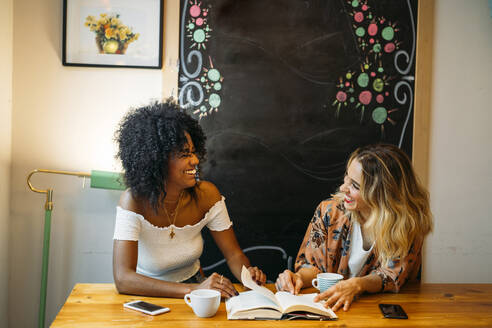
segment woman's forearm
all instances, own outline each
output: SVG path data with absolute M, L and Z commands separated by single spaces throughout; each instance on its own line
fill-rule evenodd
M 371 274 L 361 277 L 357 277 L 351 278 L 356 280 L 361 289 L 361 293 L 365 292 L 370 293 L 376 293 L 381 291 L 382 281 L 381 277 L 376 274 Z
M 124 294 L 139 295 L 157 297 L 172 297 L 181 298 L 192 291 L 195 284 L 188 284 L 164 281 L 148 277 L 134 272 L 129 271 L 115 276 L 115 284 L 119 293 Z
M 241 253 L 235 255 L 228 259 L 227 260 L 228 267 L 229 267 L 231 271 L 238 281 L 241 281 L 241 273 L 243 264 L 246 268 L 250 268 L 250 262 L 243 252 L 239 252 Z
M 372 293 L 376 293 L 381 291 L 381 287 L 382 283 L 381 277 L 375 274 L 371 274 L 361 277 L 355 277 L 350 279 L 354 279 L 358 286 L 360 287 L 361 293 L 365 292 Z M 314 267 L 305 267 L 298 270 L 296 274 L 300 276 L 303 282 L 303 288 L 312 287 L 312 281 L 320 271 Z

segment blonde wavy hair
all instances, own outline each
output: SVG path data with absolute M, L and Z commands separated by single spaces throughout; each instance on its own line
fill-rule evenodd
M 371 210 L 369 217 L 365 218 L 364 227 L 369 236 L 375 243 L 375 250 L 382 265 L 388 266 L 391 260 L 405 256 L 416 238 L 423 238 L 431 231 L 433 226 L 428 193 L 418 180 L 413 170 L 410 160 L 404 152 L 395 146 L 387 144 L 378 144 L 361 147 L 354 151 L 350 157 L 346 168 L 356 159 L 362 166 L 362 177 L 360 183 L 360 190 L 361 196 Z M 360 222 L 360 214 L 356 211 L 347 211 L 350 216 Z M 334 195 L 339 202 L 343 201 L 344 194 L 340 191 Z

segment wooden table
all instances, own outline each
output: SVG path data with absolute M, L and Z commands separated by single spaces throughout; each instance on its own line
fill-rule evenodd
M 427 327 L 445 326 L 450 327 L 492 327 L 492 284 L 411 284 L 403 288 L 399 294 L 384 294 L 364 295 L 352 305 L 348 312 L 338 311 L 339 320 L 332 321 L 227 321 L 226 316 L 225 305 L 223 301 L 215 317 L 205 319 L 196 317 L 182 299 L 161 298 L 121 295 L 117 293 L 113 284 L 76 284 L 51 327 L 201 327 L 232 327 L 236 328 L 247 327 L 394 327 L 398 326 Z M 123 303 L 139 299 L 171 308 L 171 312 L 154 317 L 123 308 Z M 378 303 L 396 303 L 401 305 L 409 316 L 409 320 L 391 319 L 384 319 L 378 307 Z M 244 290 L 238 287 L 239 292 Z

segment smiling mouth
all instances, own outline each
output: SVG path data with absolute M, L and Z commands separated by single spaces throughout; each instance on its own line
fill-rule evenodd
M 197 173 L 196 169 L 191 169 L 193 170 L 187 170 L 185 172 L 184 170 L 185 174 L 194 175 L 192 176 L 196 175 L 196 171 Z
M 344 201 L 348 204 L 350 204 L 354 202 L 355 201 L 347 196 L 345 196 Z

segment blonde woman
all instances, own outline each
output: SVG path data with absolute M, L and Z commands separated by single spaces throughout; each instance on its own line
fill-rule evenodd
M 326 306 L 331 306 L 334 311 L 343 308 L 346 312 L 355 298 L 364 292 L 373 293 L 388 291 L 397 292 L 409 280 L 414 279 L 418 276 L 421 263 L 421 251 L 424 238 L 432 229 L 432 216 L 430 212 L 427 192 L 418 182 L 409 160 L 405 153 L 395 146 L 379 144 L 359 148 L 350 156 L 343 184 L 333 198 L 324 201 L 319 204 L 309 225 L 295 262 L 295 273 L 287 270 L 280 274 L 276 282 L 277 289 L 297 294 L 302 287 L 310 287 L 312 279 L 320 272 L 332 272 L 342 274 L 344 279 L 316 297 L 315 301 L 327 300 Z

